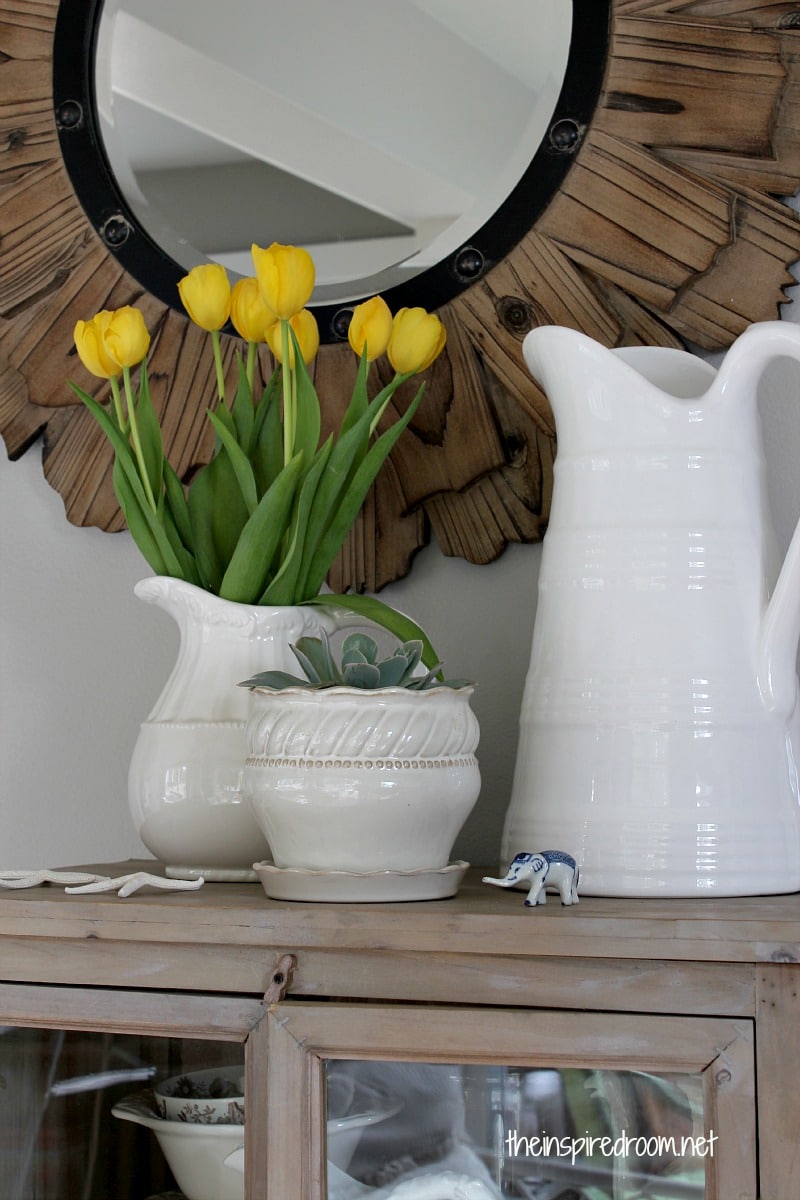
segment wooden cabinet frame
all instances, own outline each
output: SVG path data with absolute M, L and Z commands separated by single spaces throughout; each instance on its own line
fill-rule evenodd
M 501 1064 L 546 1067 L 573 1067 L 684 1072 L 702 1077 L 706 1136 L 716 1132 L 725 1152 L 706 1158 L 706 1200 L 755 1200 L 757 1193 L 752 1023 L 728 1019 L 540 1010 L 434 1007 L 423 1012 L 413 1006 L 288 1003 L 270 1010 L 267 1021 L 268 1078 L 267 1173 L 269 1194 L 288 1200 L 325 1200 L 324 1077 L 326 1059 L 354 1059 Z
M 319 1197 L 322 1186 L 322 1060 L 327 1057 L 635 1067 L 657 1071 L 690 1069 L 704 1077 L 707 1122 L 722 1138 L 707 1191 L 718 1200 L 795 1200 L 800 1193 L 800 1089 L 800 895 L 687 900 L 583 898 L 580 905 L 563 908 L 556 902 L 526 910 L 519 893 L 487 888 L 474 870 L 452 900 L 402 904 L 309 904 L 268 901 L 259 884 L 206 884 L 200 891 L 168 894 L 143 891 L 130 897 L 67 895 L 55 887 L 0 891 L 0 1025 L 135 1032 L 235 1041 L 244 1045 L 249 1126 L 266 1134 L 247 1139 L 247 1200 L 278 1199 Z M 90 870 L 112 877 L 153 863 L 91 864 Z
M 240 1043 L 244 1045 L 245 1081 L 249 1120 L 254 1128 L 264 1128 L 266 1121 L 266 1060 L 260 1042 L 249 1037 L 263 1020 L 266 1010 L 265 1001 L 248 997 L 81 988 L 18 984 L 0 984 L 0 1020 L 3 1024 L 38 1029 L 78 1030 L 87 1032 L 128 1034 Z M 248 1182 L 247 1195 L 258 1196 L 266 1168 L 265 1139 L 252 1137 L 245 1142 L 245 1175 Z

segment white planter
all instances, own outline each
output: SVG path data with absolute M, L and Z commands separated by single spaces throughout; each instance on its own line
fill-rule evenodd
M 311 607 L 261 607 L 229 602 L 181 580 L 156 576 L 139 582 L 134 591 L 141 600 L 159 605 L 173 616 L 180 630 L 178 659 L 154 708 L 141 727 L 129 770 L 129 802 L 134 824 L 145 847 L 166 866 L 166 874 L 222 880 L 254 879 L 253 862 L 269 857 L 269 846 L 242 793 L 246 724 L 250 709 L 250 691 L 236 686 L 258 670 L 292 670 L 297 666 L 288 644 L 307 634 L 317 634 L 321 625 L 330 632 L 342 623 L 326 612 Z
M 456 837 L 479 796 L 480 778 L 475 752 L 479 736 L 478 723 L 469 705 L 472 688 L 438 688 L 419 692 L 395 687 L 372 691 L 346 687 L 311 690 L 297 687 L 276 691 L 255 688 L 252 715 L 248 725 L 245 785 L 257 822 L 269 840 L 277 867 L 352 872 L 436 870 L 446 866 Z

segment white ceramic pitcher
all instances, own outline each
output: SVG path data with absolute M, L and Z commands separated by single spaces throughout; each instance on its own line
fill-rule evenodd
M 177 659 L 154 707 L 140 729 L 129 768 L 129 804 L 135 827 L 146 848 L 165 864 L 167 876 L 237 881 L 256 879 L 252 863 L 269 857 L 269 847 L 243 792 L 246 723 L 250 712 L 250 693 L 236 685 L 259 670 L 277 669 L 291 671 L 297 667 L 289 645 L 305 634 L 317 634 L 321 626 L 328 632 L 359 622 L 355 614 L 301 606 L 267 607 L 230 602 L 175 577 L 154 577 L 140 581 L 135 588 L 136 596 L 165 610 L 175 619 L 181 635 Z
M 524 340 L 525 363 L 552 403 L 558 437 L 552 512 L 543 550 L 531 660 L 523 701 L 514 787 L 503 834 L 502 855 L 506 863 L 519 851 L 557 848 L 574 854 L 581 868 L 581 893 L 610 896 L 750 895 L 800 890 L 800 721 L 796 659 L 800 623 L 800 535 L 796 532 L 780 571 L 768 513 L 756 391 L 764 365 L 782 355 L 800 359 L 800 329 L 777 321 L 753 325 L 732 346 L 718 372 L 690 353 L 664 348 L 607 349 L 584 335 L 562 327 L 536 327 Z

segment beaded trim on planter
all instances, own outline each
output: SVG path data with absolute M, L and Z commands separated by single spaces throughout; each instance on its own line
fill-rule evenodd
M 261 756 L 249 756 L 246 760 L 246 765 L 257 767 L 280 767 L 295 766 L 307 768 L 419 769 L 461 767 L 473 766 L 478 762 L 473 754 L 456 757 L 433 759 L 404 759 L 392 758 L 378 759 L 356 758 L 324 758 L 314 759 L 303 756 L 292 757 L 288 756 L 265 757 Z

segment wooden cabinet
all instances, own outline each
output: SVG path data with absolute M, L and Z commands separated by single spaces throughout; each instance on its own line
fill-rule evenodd
M 0 1024 L 8 1030 L 87 1031 L 101 1036 L 158 1038 L 233 1050 L 244 1058 L 247 1090 L 246 1193 L 252 1200 L 313 1200 L 325 1194 L 326 1073 L 337 1063 L 453 1064 L 487 1093 L 496 1067 L 527 1081 L 531 1072 L 594 1073 L 601 1081 L 625 1072 L 693 1081 L 703 1135 L 714 1138 L 697 1194 L 724 1200 L 795 1200 L 800 1193 L 800 1101 L 795 1081 L 800 1061 L 800 896 L 713 900 L 618 900 L 584 897 L 579 905 L 562 909 L 556 896 L 534 911 L 524 907 L 522 893 L 492 890 L 473 875 L 453 900 L 404 904 L 307 904 L 270 901 L 257 884 L 208 884 L 194 893 L 139 892 L 124 901 L 114 895 L 69 896 L 56 887 L 0 892 Z M 99 1104 L 95 1137 L 113 1136 L 105 1107 Z M 91 868 L 117 875 L 135 864 Z M 144 1180 L 134 1200 L 151 1196 Z

